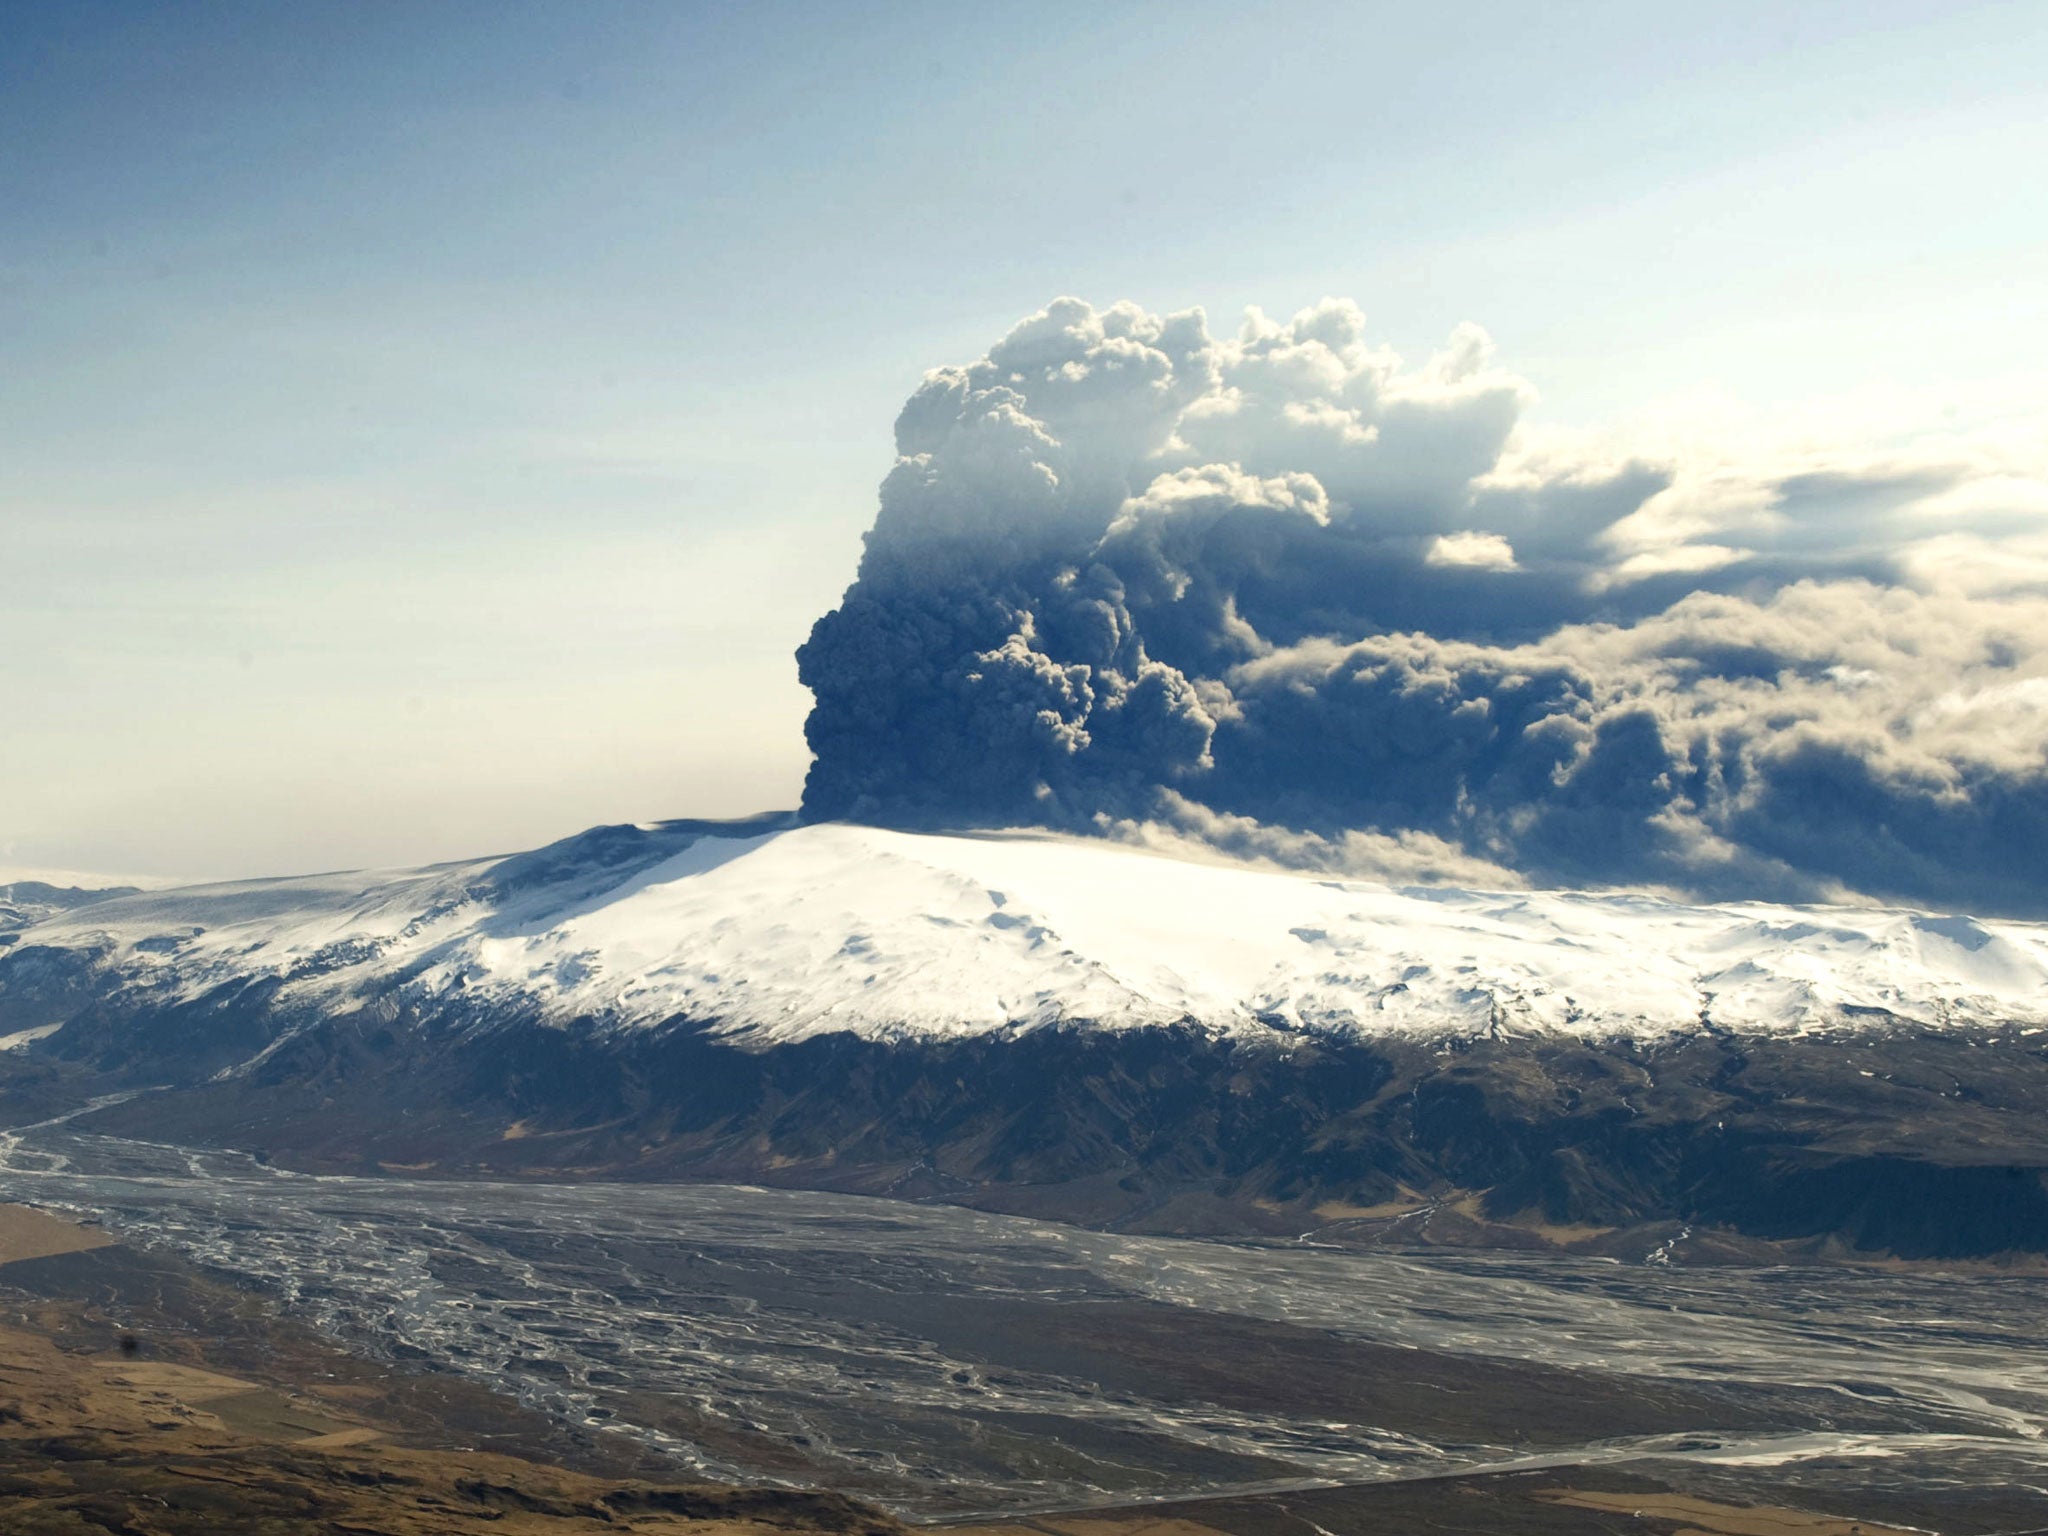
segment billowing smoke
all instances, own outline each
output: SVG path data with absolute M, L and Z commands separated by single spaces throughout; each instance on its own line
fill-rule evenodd
M 1254 312 L 1235 339 L 1212 338 L 1199 311 L 1165 316 L 1065 299 L 1021 323 L 976 363 L 932 372 L 906 405 L 857 580 L 798 653 L 802 680 L 814 691 L 807 815 L 931 825 L 1040 823 L 1404 879 L 1644 885 L 1718 896 L 1880 900 L 2048 914 L 2048 483 L 2038 469 L 1958 445 L 1745 468 L 1542 451 L 1517 430 L 1530 388 L 1494 364 L 1486 334 L 1466 326 L 1420 368 L 1368 344 L 1359 309 L 1331 300 L 1279 324 Z

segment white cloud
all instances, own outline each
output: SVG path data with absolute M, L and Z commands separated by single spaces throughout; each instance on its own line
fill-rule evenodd
M 1513 546 L 1501 535 L 1465 530 L 1437 536 L 1431 543 L 1425 556 L 1425 563 L 1432 566 L 1456 566 L 1476 569 L 1511 570 L 1517 568 Z

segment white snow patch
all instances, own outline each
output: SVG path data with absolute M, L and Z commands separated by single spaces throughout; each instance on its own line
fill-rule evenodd
M 0 1051 L 8 1051 L 17 1050 L 37 1040 L 48 1037 L 60 1028 L 60 1024 L 48 1024 L 21 1030 L 0 1037 Z

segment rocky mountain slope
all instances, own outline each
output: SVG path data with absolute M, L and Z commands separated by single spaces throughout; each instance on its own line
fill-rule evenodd
M 47 918 L 0 952 L 1 1103 L 16 1122 L 102 1096 L 137 1093 L 96 1113 L 132 1134 L 241 1145 L 309 1165 L 758 1179 L 941 1198 L 1158 1230 L 1321 1232 L 1354 1240 L 1607 1243 L 1620 1251 L 1738 1251 L 1751 1238 L 1948 1257 L 2048 1250 L 2048 928 L 1897 910 L 1684 905 L 1636 895 L 1403 889 L 1175 859 L 1107 843 L 1039 835 L 939 836 L 769 819 L 600 829 L 528 854 L 418 870 L 246 883 L 134 895 Z

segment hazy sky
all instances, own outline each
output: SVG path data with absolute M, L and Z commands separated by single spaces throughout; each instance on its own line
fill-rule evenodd
M 2040 5 L 1505 6 L 99 5 L 0 6 L 0 873 L 58 869 L 200 876 L 415 861 L 527 846 L 593 823 L 793 805 L 807 759 L 793 650 L 852 577 L 901 404 L 928 367 L 963 361 L 1058 294 L 1207 310 L 1220 330 L 1248 303 L 1285 314 L 1334 292 L 1363 303 L 1374 338 L 1422 358 L 1461 320 L 1480 321 L 1541 395 L 1526 424 L 1598 429 L 1648 443 L 2032 430 L 2047 412 L 2048 14 Z

